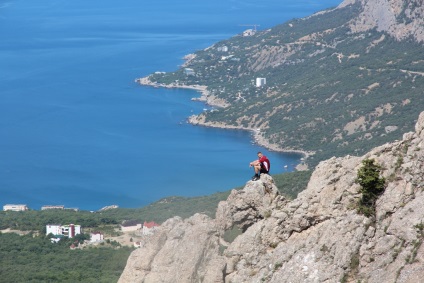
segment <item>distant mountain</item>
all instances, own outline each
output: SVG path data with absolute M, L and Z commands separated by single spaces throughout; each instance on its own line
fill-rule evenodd
M 191 123 L 217 127 L 229 127 L 256 130 L 258 140 L 272 148 L 316 152 L 307 162 L 314 167 L 319 161 L 334 155 L 361 154 L 378 145 L 401 138 L 402 134 L 411 130 L 419 113 L 424 109 L 424 10 L 422 0 L 346 0 L 336 8 L 317 13 L 309 17 L 290 21 L 267 30 L 259 31 L 250 36 L 238 35 L 190 55 L 183 67 L 175 72 L 151 74 L 144 82 L 173 86 L 206 86 L 205 99 L 212 104 L 216 103 L 225 106 L 190 118 Z M 267 83 L 259 87 L 255 86 L 256 78 L 265 78 Z

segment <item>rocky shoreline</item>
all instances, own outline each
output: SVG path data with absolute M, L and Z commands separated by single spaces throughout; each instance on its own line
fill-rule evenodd
M 310 156 L 314 154 L 314 152 L 281 148 L 279 145 L 272 143 L 265 138 L 259 129 L 247 128 L 239 126 L 228 125 L 221 122 L 206 122 L 203 113 L 198 115 L 193 115 L 188 118 L 188 122 L 193 125 L 234 130 L 246 130 L 252 132 L 254 143 L 260 146 L 276 152 L 293 153 L 301 154 L 303 156 L 302 160 L 306 160 Z M 200 101 L 205 103 L 208 105 L 221 108 L 226 108 L 229 104 L 224 100 L 216 97 L 207 90 L 207 86 L 201 85 L 189 85 L 173 83 L 171 84 L 162 84 L 151 81 L 149 76 L 135 79 L 135 82 L 141 85 L 147 86 L 169 88 L 179 88 L 196 90 L 201 93 L 201 97 L 197 98 L 192 98 L 193 101 Z M 301 171 L 308 170 L 308 167 L 306 163 L 302 162 L 296 166 L 296 170 Z
M 314 155 L 314 152 L 309 152 L 300 150 L 288 149 L 283 148 L 276 144 L 272 143 L 264 137 L 260 129 L 247 128 L 239 126 L 228 125 L 224 123 L 220 122 L 206 122 L 203 114 L 198 115 L 193 115 L 188 118 L 188 122 L 193 125 L 198 125 L 207 127 L 218 128 L 233 130 L 243 130 L 250 131 L 253 137 L 254 143 L 260 146 L 276 152 L 291 153 L 301 154 L 304 157 L 302 158 L 303 162 L 301 164 L 296 165 L 296 170 L 300 171 L 304 171 L 309 169 L 307 165 L 304 161 L 305 160 L 310 156 Z
M 162 84 L 150 81 L 150 76 L 140 78 L 134 80 L 141 85 L 156 87 L 171 88 L 177 88 L 190 89 L 195 90 L 201 93 L 201 97 L 197 98 L 192 98 L 193 101 L 200 101 L 205 103 L 211 106 L 223 108 L 230 106 L 225 100 L 218 98 L 210 93 L 207 89 L 207 86 L 201 85 L 189 85 L 173 83 L 171 84 Z

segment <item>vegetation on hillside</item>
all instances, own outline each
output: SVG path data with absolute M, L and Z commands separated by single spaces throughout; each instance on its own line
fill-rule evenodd
M 370 217 L 375 215 L 375 205 L 378 198 L 384 191 L 386 186 L 386 182 L 385 178 L 381 176 L 381 167 L 377 164 L 376 164 L 374 159 L 366 159 L 362 161 L 362 167 L 358 170 L 356 182 L 361 186 L 360 192 L 362 193 L 362 196 L 358 203 L 358 212 L 365 215 L 365 216 Z
M 161 223 L 167 219 L 176 216 L 186 218 L 196 213 L 204 213 L 214 218 L 218 203 L 228 197 L 229 191 L 206 196 L 189 198 L 179 197 L 168 197 L 144 207 L 136 209 L 126 209 L 120 208 L 97 212 L 62 210 L 24 211 L 20 212 L 4 211 L 0 212 L 0 230 L 9 228 L 14 230 L 27 231 L 33 231 L 26 235 L 20 236 L 14 233 L 0 233 L 0 282 L 116 282 L 123 270 L 132 248 L 122 247 L 114 241 L 109 241 L 110 245 L 103 245 L 70 251 L 69 246 L 76 241 L 80 242 L 88 237 L 85 233 L 72 239 L 63 239 L 56 244 L 51 243 L 45 229 L 46 224 L 67 224 L 72 223 L 81 225 L 84 233 L 90 231 L 101 231 L 107 236 L 117 236 L 116 228 L 125 221 L 135 223 L 142 223 L 146 221 L 153 221 Z M 299 192 L 305 188 L 311 173 L 306 171 L 281 174 L 273 176 L 277 186 L 282 194 L 290 198 L 295 198 Z
M 80 225 L 84 228 L 94 228 L 91 230 L 103 230 L 107 227 L 113 226 L 117 227 L 125 221 L 130 220 L 142 223 L 145 221 L 153 221 L 161 223 L 170 218 L 176 216 L 187 218 L 197 213 L 202 213 L 214 218 L 216 209 L 219 202 L 227 199 L 230 191 L 216 193 L 211 195 L 196 197 L 179 197 L 177 196 L 164 198 L 145 207 L 132 209 L 128 208 L 121 208 L 95 212 L 83 211 L 61 210 L 48 210 L 38 211 L 34 210 L 21 212 L 5 211 L 0 211 L 0 230 L 9 228 L 14 230 L 29 231 L 39 231 L 45 234 L 45 226 L 48 224 L 69 224 L 71 223 Z M 273 175 L 276 185 L 279 189 L 280 193 L 292 199 L 296 197 L 299 192 L 303 190 L 306 186 L 311 174 L 310 170 L 309 171 L 296 172 Z
M 62 240 L 56 244 L 52 244 L 47 237 L 30 234 L 21 236 L 14 233 L 0 233 L 0 282 L 8 283 L 12 282 L 16 283 L 43 282 L 91 282 L 96 283 L 101 282 L 108 283 L 117 282 L 126 264 L 127 259 L 132 249 L 127 247 L 122 247 L 118 249 L 114 249 L 105 247 L 95 247 L 82 250 L 70 250 L 69 246 L 74 240 Z
M 296 172 L 285 173 L 283 174 L 273 175 L 273 178 L 278 189 L 280 193 L 290 199 L 295 199 L 300 192 L 306 189 L 308 183 L 312 173 L 312 171 L 294 171 Z
M 195 58 L 187 62 L 186 67 L 194 69 L 195 75 L 185 75 L 184 68 L 171 73 L 150 75 L 150 80 L 162 83 L 177 83 L 206 85 L 212 94 L 229 102 L 229 107 L 203 113 L 206 122 L 218 122 L 249 129 L 261 129 L 261 133 L 270 141 L 288 149 L 312 151 L 317 153 L 306 161 L 313 167 L 320 161 L 333 156 L 342 156 L 348 154 L 361 155 L 377 145 L 400 138 L 403 133 L 413 130 L 416 118 L 424 107 L 423 93 L 424 83 L 424 61 L 420 60 L 423 45 L 412 40 L 399 41 L 382 32 L 375 30 L 357 33 L 351 32 L 348 21 L 357 17 L 361 10 L 359 3 L 302 19 L 296 19 L 248 37 L 238 36 L 217 43 L 211 47 L 195 52 Z M 265 86 L 258 88 L 253 85 L 256 77 L 264 77 L 267 81 Z M 228 52 L 221 51 L 223 46 L 228 46 Z
M 424 86 L 424 60 L 421 60 L 422 45 L 412 40 L 398 41 L 388 35 L 376 30 L 358 33 L 351 32 L 347 23 L 358 15 L 361 6 L 355 4 L 303 19 L 296 19 L 249 37 L 237 36 L 217 43 L 210 48 L 196 52 L 195 57 L 185 65 L 195 71 L 195 75 L 186 75 L 183 68 L 171 73 L 150 75 L 150 80 L 167 84 L 176 83 L 207 85 L 210 93 L 229 102 L 229 107 L 203 113 L 206 121 L 220 122 L 248 129 L 261 129 L 261 133 L 270 141 L 288 149 L 315 151 L 315 155 L 306 161 L 313 167 L 322 160 L 334 155 L 361 154 L 378 145 L 401 137 L 403 133 L 412 130 L 419 112 L 424 108 L 423 92 Z M 230 190 L 206 196 L 188 198 L 175 196 L 162 199 L 145 207 L 134 209 L 114 209 L 98 212 L 58 210 L 16 212 L 0 212 L 0 229 L 9 229 L 42 232 L 22 236 L 12 233 L 0 233 L 0 282 L 117 282 L 132 248 L 107 245 L 70 251 L 69 246 L 75 239 L 52 244 L 45 234 L 45 224 L 80 224 L 83 229 L 105 231 L 112 234 L 119 225 L 126 221 L 136 222 L 153 221 L 160 223 L 174 216 L 185 218 L 199 212 L 214 218 L 218 203 L 228 197 Z M 358 205 L 358 211 L 372 217 L 376 199 L 384 189 L 385 180 L 380 175 L 380 168 L 371 160 L 364 160 L 363 166 L 358 172 L 357 182 L 361 185 L 362 198 Z M 280 174 L 273 177 L 281 193 L 289 198 L 295 198 L 306 186 L 311 175 L 310 171 Z M 253 85 L 257 77 L 265 77 L 268 84 L 259 88 Z M 233 230 L 231 235 L 226 235 L 230 239 L 239 232 Z M 224 53 L 219 47 L 227 46 L 229 51 Z

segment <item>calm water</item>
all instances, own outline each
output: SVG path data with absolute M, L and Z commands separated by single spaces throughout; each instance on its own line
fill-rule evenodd
M 133 79 L 157 71 L 171 71 L 177 69 L 184 55 L 244 31 L 241 24 L 259 24 L 262 29 L 339 4 L 341 0 L 307 1 L 284 0 L 242 1 L 215 0 L 201 1 L 152 1 L 130 0 L 125 1 L 47 0 L 26 0 L 0 1 L 0 204 L 13 203 L 25 203 L 35 210 L 46 204 L 63 204 L 69 207 L 94 210 L 110 204 L 117 204 L 122 207 L 139 207 L 169 195 L 198 196 L 226 190 L 243 184 L 253 175 L 247 164 L 254 159 L 258 150 L 262 150 L 272 161 L 272 173 L 292 171 L 301 156 L 269 152 L 252 144 L 250 133 L 195 127 L 184 122 L 192 113 L 200 113 L 205 105 L 190 100 L 199 94 L 193 91 L 148 88 L 136 85 Z

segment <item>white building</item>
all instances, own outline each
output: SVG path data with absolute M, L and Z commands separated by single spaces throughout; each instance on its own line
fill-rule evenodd
M 41 210 L 58 209 L 64 210 L 63 209 L 65 208 L 64 205 L 45 205 L 41 207 Z
M 49 224 L 50 225 L 46 225 L 46 235 L 50 234 L 50 233 L 54 235 L 61 235 L 61 225 Z
M 23 204 L 7 204 L 3 206 L 3 211 L 27 211 L 28 209 L 27 205 Z
M 58 243 L 61 239 L 62 238 L 50 238 L 51 243 Z
M 217 51 L 222 52 L 228 52 L 228 47 L 226 46 L 220 46 L 222 47 L 218 47 L 217 50 Z
M 191 68 L 185 68 L 184 71 L 187 76 L 193 76 L 195 75 L 195 71 Z
M 244 37 L 249 36 L 253 36 L 255 34 L 255 30 L 251 29 L 247 29 L 249 30 L 245 30 L 243 33 L 243 35 Z
M 129 232 L 134 231 L 141 230 L 142 226 L 142 224 L 140 223 L 132 226 L 122 226 L 121 224 L 121 228 L 122 232 Z
M 266 83 L 266 78 L 256 78 L 256 87 L 261 87 L 265 85 Z
M 74 206 L 74 208 L 70 207 L 71 208 L 63 208 L 66 210 L 71 210 L 77 212 L 79 211 L 79 208 L 75 208 Z
M 104 235 L 102 233 L 98 232 L 95 232 L 90 234 L 90 242 L 99 242 L 104 240 Z
M 63 225 L 48 224 L 50 225 L 46 225 L 46 233 L 47 235 L 51 233 L 52 234 L 56 236 L 65 236 L 71 238 L 75 237 L 76 235 L 81 234 L 81 226 L 72 224 L 66 225 L 61 226 Z
M 66 225 L 62 226 L 62 234 L 65 236 L 69 236 L 67 237 L 72 238 L 76 235 L 81 234 L 81 227 L 80 225 L 68 224 L 70 225 Z

